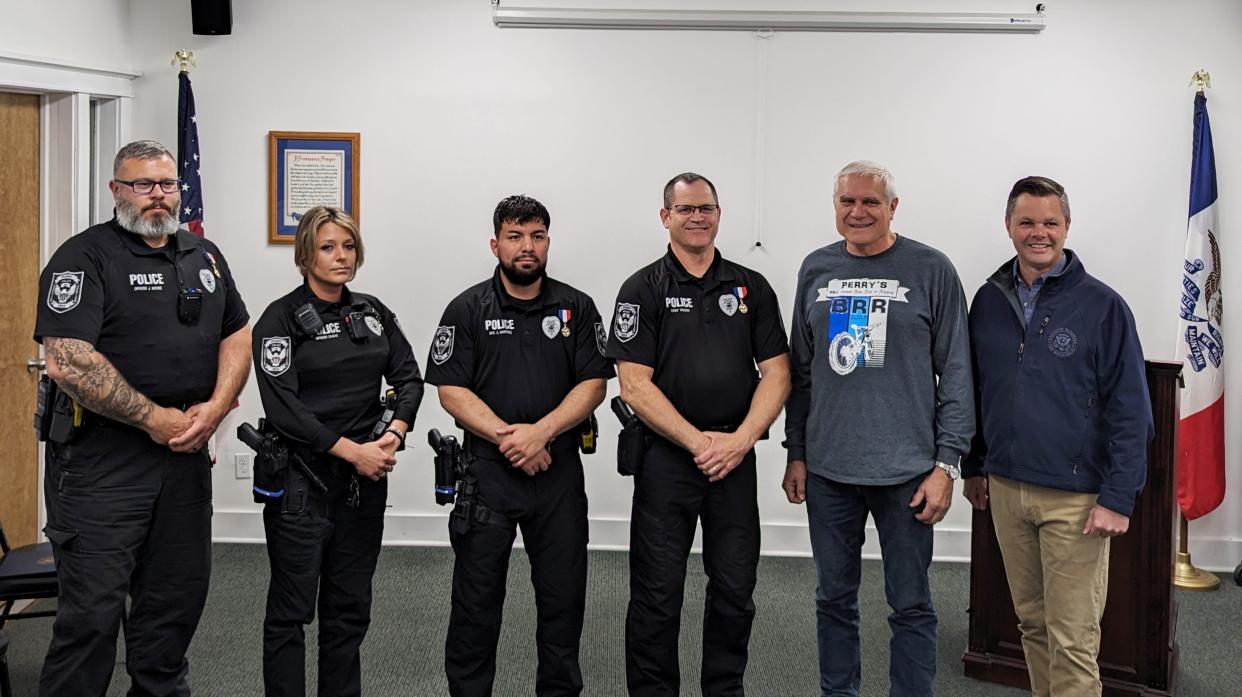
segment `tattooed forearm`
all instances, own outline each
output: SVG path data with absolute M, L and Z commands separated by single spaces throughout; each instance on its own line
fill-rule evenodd
M 135 426 L 142 427 L 155 407 L 154 403 L 131 386 L 117 371 L 115 367 L 88 342 L 76 339 L 48 337 L 44 341 L 49 375 L 57 382 L 58 386 L 86 408 L 103 416 Z

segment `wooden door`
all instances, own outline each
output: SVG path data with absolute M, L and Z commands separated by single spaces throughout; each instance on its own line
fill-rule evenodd
M 14 546 L 35 542 L 38 536 L 38 448 L 33 433 L 32 423 L 39 374 L 27 371 L 26 360 L 39 358 L 39 347 L 31 338 L 34 326 L 40 266 L 39 243 L 40 180 L 39 147 L 40 100 L 39 96 L 0 92 L 0 281 L 3 285 L 6 301 L 0 316 L 0 520 L 10 541 Z

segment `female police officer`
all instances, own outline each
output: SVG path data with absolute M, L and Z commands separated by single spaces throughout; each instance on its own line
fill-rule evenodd
M 256 499 L 266 498 L 264 520 L 271 571 L 264 628 L 264 679 L 266 695 L 304 695 L 304 626 L 313 620 L 318 590 L 319 628 L 318 695 L 360 695 L 359 648 L 369 624 L 372 580 L 381 544 L 389 472 L 423 395 L 423 386 L 416 359 L 392 312 L 374 297 L 352 292 L 346 286 L 363 262 L 364 250 L 358 227 L 347 213 L 331 206 L 308 209 L 298 226 L 295 241 L 295 262 L 304 277 L 304 283 L 268 307 L 255 327 L 253 348 L 257 379 L 269 427 L 289 445 L 290 465 L 277 485 L 265 490 L 256 485 Z M 377 427 L 386 410 L 379 400 L 381 377 L 396 391 L 390 423 Z

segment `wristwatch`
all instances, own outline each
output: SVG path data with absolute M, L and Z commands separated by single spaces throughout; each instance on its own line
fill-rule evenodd
M 948 464 L 937 460 L 934 465 L 946 472 L 951 481 L 956 481 L 960 478 L 961 474 L 959 466 L 954 464 Z

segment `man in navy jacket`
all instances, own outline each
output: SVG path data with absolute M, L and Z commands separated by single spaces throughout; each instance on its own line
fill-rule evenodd
M 1126 533 L 1135 498 L 1145 482 L 1148 446 L 1154 434 L 1142 352 L 1131 311 L 1118 293 L 1087 273 L 1077 255 L 1063 248 L 1070 222 L 1069 200 L 1062 186 L 1042 176 L 1019 179 L 1009 196 L 1004 220 L 1018 256 L 1006 262 L 976 293 L 969 318 L 976 383 L 979 426 L 965 468 L 965 495 L 978 510 L 990 509 L 1017 613 L 1033 695 L 1101 695 L 1097 658 L 1107 586 L 1109 538 Z

